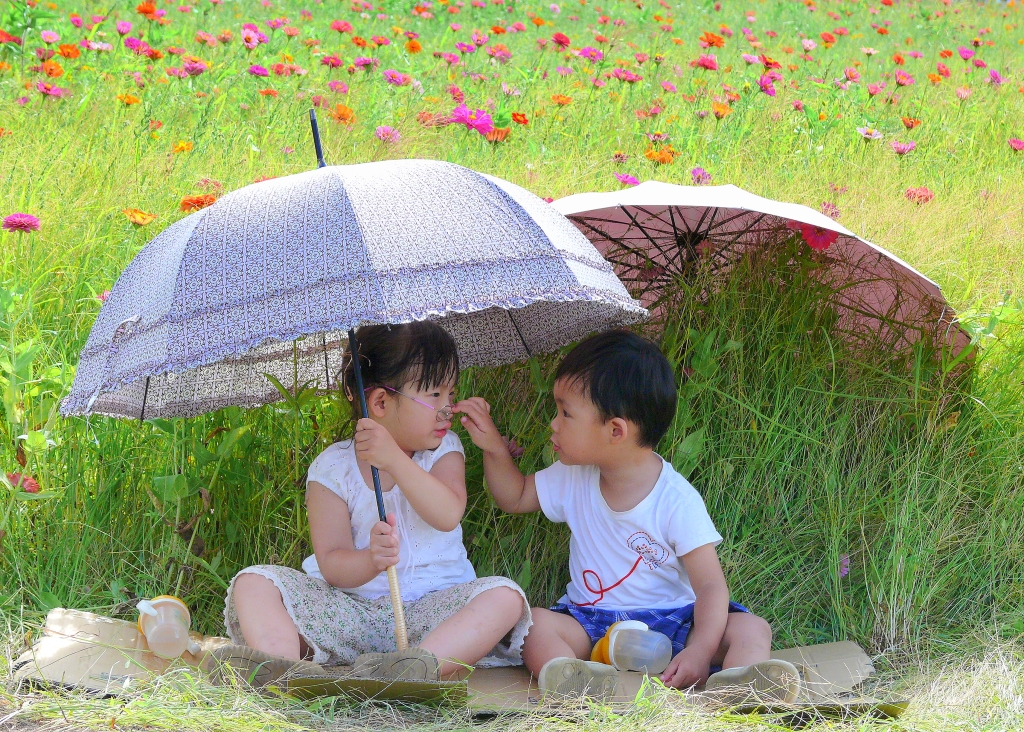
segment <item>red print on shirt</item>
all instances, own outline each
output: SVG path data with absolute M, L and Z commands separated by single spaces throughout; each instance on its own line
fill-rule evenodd
M 578 606 L 593 606 L 602 600 L 607 593 L 619 586 L 628 579 L 643 561 L 651 570 L 655 569 L 669 559 L 669 550 L 652 538 L 647 532 L 639 531 L 627 537 L 626 546 L 637 553 L 638 557 L 628 572 L 621 578 L 610 586 L 605 587 L 599 575 L 591 569 L 584 569 L 583 574 L 583 582 L 586 589 L 597 597 L 593 601 L 581 603 Z M 597 585 L 591 586 L 591 577 Z

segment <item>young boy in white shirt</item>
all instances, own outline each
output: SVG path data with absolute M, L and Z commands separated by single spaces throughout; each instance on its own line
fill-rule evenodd
M 552 609 L 533 608 L 534 623 L 524 643 L 523 658 L 545 694 L 585 693 L 604 699 L 614 694 L 617 672 L 610 666 L 590 661 L 592 647 L 614 621 L 637 619 L 671 638 L 674 656 L 660 678 L 667 686 L 684 689 L 706 683 L 707 690 L 717 689 L 724 702 L 739 704 L 751 697 L 792 703 L 800 692 L 800 675 L 791 663 L 769 659 L 772 634 L 768 623 L 731 599 L 715 548 L 721 540 L 696 489 L 654 450 L 674 419 L 677 395 L 673 370 L 655 343 L 627 331 L 615 330 L 588 338 L 569 353 L 558 367 L 553 392 L 558 412 L 551 424 L 553 447 L 560 459 L 548 468 L 526 477 L 519 471 L 490 416 L 490 405 L 478 396 L 458 403 L 462 423 L 483 454 L 486 483 L 499 508 L 510 513 L 541 511 L 551 520 L 570 524 L 570 581 L 562 598 Z

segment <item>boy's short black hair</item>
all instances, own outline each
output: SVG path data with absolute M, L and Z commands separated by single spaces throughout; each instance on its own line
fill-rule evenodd
M 558 367 L 555 378 L 562 379 L 579 388 L 596 406 L 604 420 L 619 417 L 636 424 L 639 429 L 638 444 L 654 449 L 673 421 L 677 404 L 677 392 L 674 374 L 671 365 L 655 343 L 629 331 L 616 329 L 595 335 L 581 342 L 567 354 Z

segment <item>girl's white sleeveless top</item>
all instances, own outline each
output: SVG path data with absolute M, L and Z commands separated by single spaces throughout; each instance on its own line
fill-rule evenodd
M 438 531 L 419 516 L 408 502 L 398 485 L 383 494 L 386 511 L 395 514 L 400 543 L 400 560 L 397 566 L 402 598 L 407 602 L 415 600 L 430 592 L 443 589 L 476 579 L 475 571 L 468 559 L 464 545 L 461 525 L 449 532 Z M 315 459 L 309 468 L 307 481 L 317 481 L 347 503 L 351 517 L 352 541 L 357 550 L 368 548 L 371 527 L 379 520 L 373 486 L 367 486 L 358 468 L 353 440 L 332 444 Z M 428 473 L 438 459 L 450 452 L 465 454 L 459 437 L 449 430 L 436 450 L 415 452 L 411 459 Z M 346 592 L 372 599 L 390 594 L 386 573 L 382 572 L 374 578 L 357 588 L 345 588 Z M 323 579 L 314 554 L 303 560 L 302 569 L 310 576 Z

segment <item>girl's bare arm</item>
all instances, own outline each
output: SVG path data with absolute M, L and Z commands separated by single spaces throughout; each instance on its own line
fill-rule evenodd
M 390 523 L 378 522 L 371 528 L 370 547 L 362 550 L 355 549 L 352 536 L 350 511 L 346 502 L 317 481 L 310 481 L 307 487 L 306 498 L 307 511 L 314 552 L 321 573 L 326 581 L 333 586 L 344 589 L 361 586 L 375 577 L 388 566 L 398 564 L 399 546 L 397 534 L 393 532 L 393 514 Z

